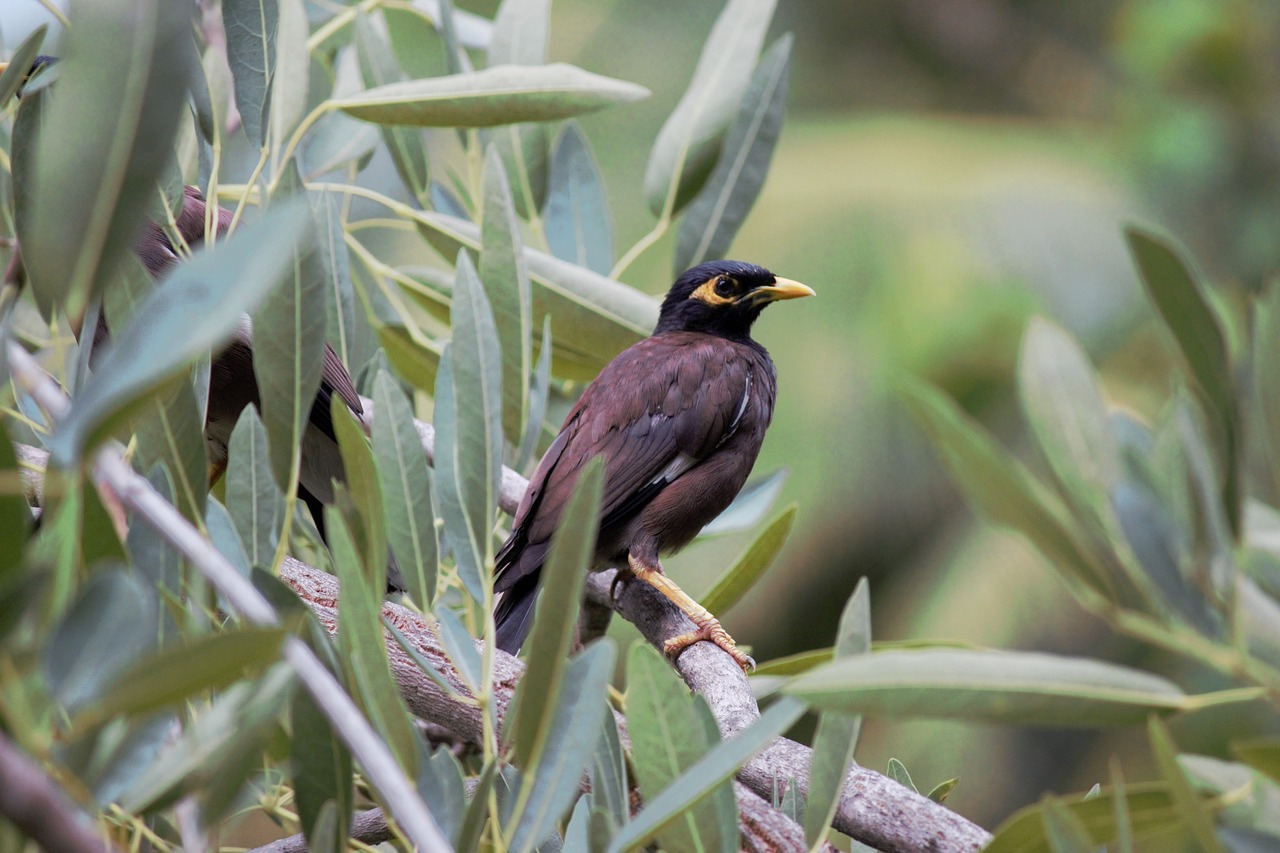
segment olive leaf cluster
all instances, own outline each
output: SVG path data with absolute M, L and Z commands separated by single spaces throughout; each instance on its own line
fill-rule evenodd
M 1190 263 L 1169 239 L 1132 227 L 1125 236 L 1159 324 L 1182 368 L 1154 392 L 1172 391 L 1155 417 L 1146 419 L 1109 401 L 1092 363 L 1069 333 L 1046 319 L 1033 319 L 1023 338 L 1018 367 L 1018 399 L 1036 449 L 1038 468 L 1021 463 L 939 391 L 913 382 L 903 395 L 963 492 L 989 518 L 1022 534 L 1043 554 L 1076 600 L 1117 632 L 1217 674 L 1218 690 L 1193 696 L 1155 673 L 1135 671 L 1109 679 L 1104 662 L 1077 662 L 1074 673 L 1047 656 L 990 652 L 943 653 L 954 667 L 947 676 L 940 667 L 933 675 L 961 684 L 987 678 L 1025 695 L 1001 702 L 999 714 L 933 692 L 919 699 L 952 716 L 1007 718 L 1012 708 L 1025 721 L 1078 724 L 1081 719 L 1146 722 L 1158 781 L 1126 784 L 1119 764 L 1086 796 L 1050 798 L 1009 818 L 988 849 L 1086 851 L 1105 843 L 1117 849 L 1265 849 L 1277 845 L 1276 803 L 1280 801 L 1280 742 L 1273 736 L 1280 709 L 1280 576 L 1277 572 L 1277 398 L 1277 294 L 1273 287 L 1235 299 L 1213 299 Z M 1164 717 L 1241 703 L 1252 711 L 1229 739 L 1227 757 L 1179 753 Z M 1076 690 L 1089 707 L 1059 718 L 1046 700 L 1049 693 Z M 942 687 L 920 678 L 921 691 Z

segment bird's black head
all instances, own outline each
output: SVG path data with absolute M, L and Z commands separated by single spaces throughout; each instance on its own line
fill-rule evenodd
M 766 305 L 775 301 L 813 295 L 814 291 L 803 284 L 778 277 L 765 268 L 752 264 L 728 260 L 705 262 L 689 270 L 679 277 L 668 293 L 661 307 L 659 320 L 655 333 L 670 331 L 698 331 L 730 338 L 747 338 L 752 324 Z

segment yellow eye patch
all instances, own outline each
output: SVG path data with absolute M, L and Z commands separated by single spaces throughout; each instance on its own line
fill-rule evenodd
M 690 298 L 698 300 L 712 306 L 727 305 L 734 303 L 740 296 L 740 285 L 738 281 L 726 275 L 716 275 L 700 285 L 690 294 Z

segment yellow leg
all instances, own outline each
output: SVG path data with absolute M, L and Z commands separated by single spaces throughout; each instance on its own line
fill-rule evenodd
M 638 579 L 654 587 L 684 612 L 698 626 L 695 630 L 668 640 L 664 644 L 664 652 L 673 659 L 687 647 L 697 642 L 705 640 L 714 643 L 726 652 L 746 671 L 754 669 L 755 663 L 753 659 L 738 649 L 734 641 L 713 615 L 690 597 L 675 583 L 659 570 L 644 565 L 629 555 L 628 566 L 631 574 Z
M 220 462 L 211 462 L 208 469 L 208 484 L 211 489 L 219 480 L 225 472 L 227 464 L 224 460 Z

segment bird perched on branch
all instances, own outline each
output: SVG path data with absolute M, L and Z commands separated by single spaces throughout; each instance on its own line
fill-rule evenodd
M 654 334 L 619 354 L 584 391 L 539 465 L 518 508 L 511 534 L 497 554 L 494 590 L 503 595 L 496 608 L 497 646 L 511 653 L 518 651 L 528 633 L 541 570 L 563 510 L 587 461 L 599 455 L 604 461 L 604 483 L 593 571 L 617 566 L 620 572 L 653 585 L 689 616 L 697 629 L 667 642 L 665 652 L 672 657 L 699 639 L 716 643 L 745 668 L 755 665 L 713 617 L 664 575 L 659 557 L 684 547 L 735 499 L 755 461 L 773 413 L 777 373 L 767 351 L 749 335 L 751 326 L 768 303 L 812 295 L 810 287 L 776 276 L 760 266 L 733 261 L 712 261 L 685 272 L 666 295 Z

